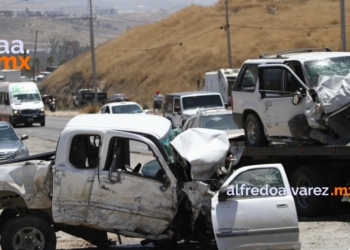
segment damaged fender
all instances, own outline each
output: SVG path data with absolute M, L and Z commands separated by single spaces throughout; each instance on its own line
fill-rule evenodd
M 50 167 L 51 162 L 37 161 L 32 161 L 28 162 L 24 162 L 12 164 L 5 165 L 1 166 L 0 187 L 0 198 L 4 197 L 11 196 L 9 192 L 17 193 L 25 202 L 28 209 L 45 209 L 51 207 L 50 192 L 50 186 L 47 182 L 50 172 L 48 171 Z M 11 199 L 7 199 L 2 201 L 1 206 L 3 208 L 7 207 L 16 206 L 16 204 L 11 204 Z

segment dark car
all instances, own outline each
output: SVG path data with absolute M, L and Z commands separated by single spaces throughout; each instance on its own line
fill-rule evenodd
M 128 101 L 129 101 L 129 99 L 125 94 L 121 93 L 116 93 L 118 94 L 114 94 L 108 99 L 107 103 L 117 102 Z
M 19 138 L 15 132 L 13 128 L 9 123 L 4 121 L 0 121 L 0 161 L 12 159 L 17 158 L 25 157 L 29 156 L 27 147 L 22 143 L 22 140 L 28 139 L 28 135 L 23 135 Z

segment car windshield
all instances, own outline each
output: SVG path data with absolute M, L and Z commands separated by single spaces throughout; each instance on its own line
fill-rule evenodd
M 137 105 L 133 104 L 132 105 L 128 105 L 114 106 L 112 108 L 112 113 L 115 114 L 128 114 L 143 113 L 142 109 Z
M 17 93 L 15 94 L 11 94 L 11 102 L 14 103 L 18 103 L 32 102 L 41 101 L 40 96 L 38 93 L 23 93 L 17 94 Z
M 222 130 L 229 130 L 238 129 L 238 127 L 234 122 L 231 114 L 223 114 L 221 115 L 217 115 L 201 116 L 200 121 L 200 127 L 203 128 L 213 129 Z
M 304 64 L 306 71 L 306 75 L 309 81 L 311 87 L 317 87 L 319 76 L 331 76 L 335 75 L 344 76 L 348 75 L 350 72 L 350 57 L 348 56 L 346 57 L 342 57 L 330 58 L 319 60 L 306 61 Z
M 18 138 L 16 134 L 10 125 L 0 125 L 0 141 L 14 141 L 18 140 Z
M 182 99 L 183 105 L 184 110 L 189 109 L 203 108 L 216 107 L 222 107 L 224 106 L 221 99 L 220 95 L 200 95 L 202 96 L 197 96 L 185 97 Z

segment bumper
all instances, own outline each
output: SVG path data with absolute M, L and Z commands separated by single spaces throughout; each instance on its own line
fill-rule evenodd
M 13 123 L 17 124 L 24 123 L 38 123 L 45 122 L 45 115 L 26 115 L 20 114 L 22 115 L 18 115 L 12 116 L 12 119 Z

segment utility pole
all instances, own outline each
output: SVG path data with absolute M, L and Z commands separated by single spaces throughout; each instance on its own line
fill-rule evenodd
M 225 0 L 226 10 L 226 28 L 227 38 L 228 54 L 228 60 L 229 68 L 232 68 L 232 63 L 231 50 L 230 33 L 230 25 L 229 21 L 228 6 L 228 0 Z
M 345 16 L 345 4 L 344 0 L 340 0 L 341 14 L 341 30 L 342 46 L 342 51 L 346 51 L 346 33 Z
M 92 65 L 93 79 L 93 83 L 95 95 L 95 102 L 97 103 L 98 100 L 97 95 L 97 80 L 96 71 L 95 54 L 94 41 L 93 24 L 92 4 L 92 0 L 89 0 L 90 4 L 90 16 L 89 20 L 90 24 L 90 35 L 91 53 Z
M 32 62 L 32 67 L 33 81 L 35 81 L 35 72 L 36 72 L 35 70 L 36 58 L 37 42 L 38 30 L 36 30 L 35 33 L 36 33 L 35 36 L 35 43 L 34 52 L 34 56 Z

